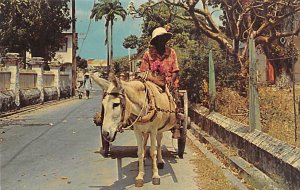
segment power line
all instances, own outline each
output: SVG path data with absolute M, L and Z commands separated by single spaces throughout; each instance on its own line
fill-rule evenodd
M 92 20 L 91 18 L 90 18 L 88 26 L 87 31 L 84 38 L 83 38 L 80 48 L 79 54 L 80 54 L 83 48 L 84 43 L 89 33 L 90 28 Z M 95 4 L 95 0 L 93 1 L 93 5 L 91 9 L 92 10 Z

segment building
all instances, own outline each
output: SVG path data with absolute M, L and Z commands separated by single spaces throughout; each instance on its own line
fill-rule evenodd
M 279 60 L 274 59 L 270 59 L 268 60 L 264 54 L 260 51 L 257 52 L 257 57 L 258 65 L 257 63 L 258 80 L 261 82 L 266 82 L 272 84 L 275 82 L 275 68 L 273 67 L 273 63 Z M 295 77 L 295 81 L 296 83 L 300 83 L 300 33 L 298 33 L 298 34 L 292 37 L 283 37 L 279 39 L 279 44 L 281 44 L 282 48 L 285 48 L 289 42 L 293 41 L 297 49 L 298 53 L 298 58 L 294 58 L 297 60 L 294 66 Z M 284 25 L 286 26 L 284 28 L 291 31 L 293 30 L 297 27 L 299 27 L 300 19 L 300 13 L 299 13 L 295 15 L 294 21 L 289 23 L 287 21 Z M 279 58 L 277 59 L 283 59 L 282 64 L 286 65 L 287 63 L 286 64 L 287 59 Z M 284 68 L 282 69 L 289 70 L 288 68 L 284 66 Z

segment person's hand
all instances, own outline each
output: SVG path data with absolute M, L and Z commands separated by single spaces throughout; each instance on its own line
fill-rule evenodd
M 169 90 L 172 91 L 174 90 L 174 83 L 171 83 L 171 82 L 167 85 L 169 86 Z

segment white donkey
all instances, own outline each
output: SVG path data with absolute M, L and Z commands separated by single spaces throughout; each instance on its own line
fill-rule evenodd
M 163 168 L 164 164 L 162 157 L 161 148 L 162 132 L 170 130 L 176 123 L 175 103 L 168 91 L 163 93 L 159 91 L 157 87 L 154 83 L 147 81 L 134 81 L 124 82 L 115 77 L 109 82 L 96 76 L 92 76 L 95 82 L 101 86 L 106 91 L 102 103 L 103 114 L 102 133 L 103 137 L 108 141 L 113 142 L 117 132 L 122 132 L 123 129 L 133 128 L 137 141 L 138 151 L 139 171 L 135 181 L 135 186 L 140 187 L 144 185 L 144 160 L 145 148 L 149 134 L 151 142 L 150 155 L 152 158 L 153 169 L 152 182 L 155 186 L 160 184 L 160 177 L 158 173 L 158 168 Z

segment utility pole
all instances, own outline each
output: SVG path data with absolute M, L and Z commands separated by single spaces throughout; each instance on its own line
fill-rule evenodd
M 255 43 L 253 38 L 251 37 L 249 40 L 249 120 L 250 132 L 254 131 L 256 129 L 261 131 L 260 111 L 258 94 L 257 87 L 257 81 L 256 64 L 256 60 Z
M 75 0 L 72 0 L 72 13 L 71 11 L 72 17 L 72 93 L 73 97 L 75 95 L 75 91 L 77 78 L 77 65 L 76 58 L 77 40 L 76 26 L 75 7 Z
M 215 71 L 213 59 L 212 50 L 210 50 L 209 53 L 209 108 L 210 112 L 215 111 L 216 111 L 216 93 L 215 75 Z

